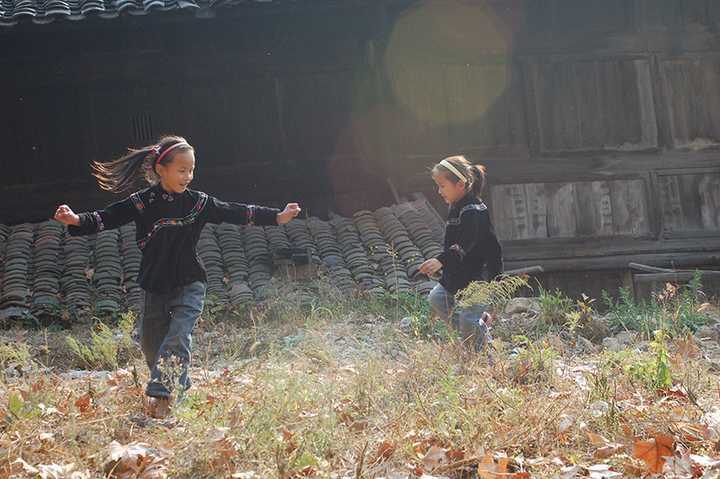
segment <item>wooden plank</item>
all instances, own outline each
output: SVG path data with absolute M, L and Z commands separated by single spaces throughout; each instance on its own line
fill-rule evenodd
M 691 253 L 704 254 L 708 261 L 713 260 L 714 251 L 720 250 L 720 236 L 709 238 L 659 239 L 637 239 L 626 237 L 598 237 L 591 242 L 576 238 L 552 238 L 539 242 L 535 240 L 528 240 L 503 243 L 505 256 L 518 259 L 535 260 L 546 258 L 568 258 L 601 257 L 611 255 L 622 255 L 662 253 Z M 628 262 L 634 261 L 642 262 L 631 258 Z
M 667 59 L 663 61 L 661 70 L 668 102 L 673 143 L 675 147 L 698 149 L 720 144 L 720 60 L 712 56 L 691 57 Z
M 543 152 L 552 152 L 586 150 L 640 150 L 657 147 L 658 137 L 649 62 L 647 58 L 595 60 L 580 60 L 539 57 L 533 60 L 537 64 L 529 70 L 539 72 L 533 75 L 537 117 L 537 121 L 541 126 L 541 147 Z
M 658 182 L 660 186 L 664 231 L 671 233 L 684 231 L 688 232 L 697 231 L 720 231 L 720 222 L 718 218 L 720 214 L 720 173 L 711 174 L 679 174 L 658 176 Z
M 621 235 L 628 235 L 639 236 L 649 233 L 649 225 L 648 210 L 646 202 L 645 182 L 641 180 L 616 180 L 610 182 L 610 197 L 612 204 L 612 213 L 613 233 Z
M 700 206 L 703 229 L 708 230 L 720 230 L 720 174 L 702 175 L 699 184 Z
M 491 186 L 491 199 L 492 205 L 491 212 L 493 219 L 493 224 L 500 240 L 512 240 L 520 238 L 520 232 L 517 230 L 515 216 L 515 208 L 513 202 L 513 194 L 518 190 L 516 185 Z
M 577 235 L 582 236 L 604 236 L 613 234 L 612 210 L 609 186 L 607 182 L 601 181 L 595 182 L 582 182 L 574 183 L 575 193 L 573 204 L 577 227 Z
M 577 219 L 574 206 L 575 190 L 575 185 L 572 183 L 546 183 L 547 211 L 547 229 L 548 237 L 572 237 L 576 236 L 578 229 Z
M 640 111 L 640 124 L 642 132 L 641 144 L 651 146 L 658 146 L 658 129 L 655 108 L 653 90 L 653 83 L 651 77 L 651 67 L 649 61 L 643 60 L 635 60 L 634 63 L 636 74 L 636 86 L 638 94 L 638 100 Z
M 504 185 L 491 188 L 492 205 L 490 210 L 493 217 L 493 223 L 499 236 L 503 240 L 512 240 L 538 238 L 547 238 L 547 209 L 545 184 L 526 184 Z
M 683 211 L 678 176 L 659 176 L 658 181 L 660 197 L 659 199 L 662 206 L 662 213 L 663 231 L 670 232 L 683 229 Z
M 527 220 L 528 238 L 548 238 L 547 217 L 547 201 L 545 184 L 541 183 L 531 183 L 525 185 L 525 195 L 527 207 Z
M 662 252 L 652 253 L 636 253 L 624 255 L 618 255 L 608 254 L 604 256 L 596 257 L 560 259 L 553 258 L 531 259 L 517 259 L 506 255 L 505 266 L 507 269 L 526 267 L 529 262 L 541 266 L 546 272 L 565 271 L 572 271 L 625 269 L 629 261 L 633 259 L 649 263 L 667 265 L 685 265 L 696 266 L 707 265 L 712 266 L 718 264 L 718 250 L 714 259 L 703 253 L 666 253 Z
M 578 115 L 580 123 L 580 135 L 582 139 L 582 144 L 593 148 L 600 149 L 603 147 L 604 139 L 604 127 L 603 122 L 604 116 L 598 113 L 603 110 L 602 99 L 600 93 L 601 89 L 599 83 L 599 66 L 597 62 L 588 62 L 574 65 L 576 70 L 576 77 L 575 86 L 577 98 L 574 100 L 579 110 Z

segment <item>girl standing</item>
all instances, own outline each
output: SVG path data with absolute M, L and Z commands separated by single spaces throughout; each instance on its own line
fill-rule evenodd
M 486 340 L 488 315 L 484 304 L 454 312 L 455 294 L 469 285 L 473 281 L 490 281 L 501 275 L 503 267 L 501 246 L 495 234 L 488 210 L 481 198 L 486 179 L 485 166 L 473 165 L 463 156 L 451 156 L 434 165 L 432 176 L 438 188 L 438 192 L 449 206 L 444 243 L 444 250 L 438 257 L 427 260 L 421 265 L 420 272 L 431 277 L 442 269 L 442 274 L 438 285 L 429 293 L 429 301 L 436 314 L 446 321 L 450 320 L 458 326 L 464 341 L 473 338 L 476 350 L 482 348 Z
M 287 223 L 299 214 L 300 208 L 297 203 L 288 204 L 282 212 L 278 209 L 221 201 L 203 192 L 188 189 L 195 172 L 194 148 L 181 136 L 165 136 L 156 144 L 130 151 L 127 155 L 108 163 L 93 162 L 94 175 L 102 189 L 118 193 L 129 189 L 140 174 L 152 185 L 100 210 L 76 214 L 68 205 L 59 205 L 53 218 L 67 225 L 70 236 L 88 235 L 119 227 L 132 221 L 136 223 L 136 237 L 142 256 L 138 282 L 145 291 L 145 301 L 141 319 L 141 346 L 151 375 L 145 391 L 149 413 L 154 417 L 163 417 L 169 412 L 172 381 L 167 369 L 173 365 L 180 369 L 179 383 L 184 390 L 191 386 L 188 372 L 191 356 L 192 330 L 203 309 L 207 281 L 205 269 L 198 258 L 196 248 L 204 224 L 225 222 L 243 225 L 277 225 Z

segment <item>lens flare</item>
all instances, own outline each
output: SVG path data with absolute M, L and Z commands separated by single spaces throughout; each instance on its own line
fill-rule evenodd
M 511 32 L 498 15 L 494 6 L 483 0 L 426 0 L 417 3 L 399 16 L 393 27 L 384 57 L 385 67 L 396 100 L 421 121 L 437 125 L 443 123 L 466 123 L 480 118 L 504 92 L 510 83 Z

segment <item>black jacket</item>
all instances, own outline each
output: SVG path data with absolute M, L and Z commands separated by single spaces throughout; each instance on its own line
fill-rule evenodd
M 502 273 L 502 250 L 494 230 L 487 207 L 483 202 L 472 194 L 469 194 L 450 206 L 446 226 L 444 244 L 444 251 L 437 258 L 443 265 L 440 282 L 447 291 L 453 294 L 466 287 L 471 281 L 484 280 L 491 280 Z
M 119 227 L 132 221 L 136 223 L 136 237 L 142 256 L 138 284 L 147 291 L 161 293 L 198 281 L 207 282 L 206 271 L 197 254 L 196 247 L 204 224 L 226 222 L 236 224 L 277 225 L 276 217 L 280 210 L 276 209 L 221 201 L 205 193 L 189 189 L 180 194 L 168 193 L 159 184 L 132 194 L 123 200 L 114 203 L 102 210 L 80 213 L 80 226 L 68 226 L 70 236 L 88 235 Z

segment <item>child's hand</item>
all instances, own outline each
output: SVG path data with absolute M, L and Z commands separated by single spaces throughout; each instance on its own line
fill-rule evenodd
M 78 226 L 80 223 L 80 219 L 78 215 L 73 212 L 69 206 L 65 205 L 60 205 L 57 209 L 54 215 L 54 219 L 64 224 L 69 225 L 73 225 Z
M 420 266 L 419 271 L 420 273 L 424 274 L 429 277 L 435 276 L 435 275 L 443 266 L 441 262 L 435 258 L 427 260 Z
M 293 219 L 298 216 L 301 211 L 301 209 L 298 203 L 289 203 L 282 212 L 277 215 L 277 222 L 279 225 L 287 223 Z

